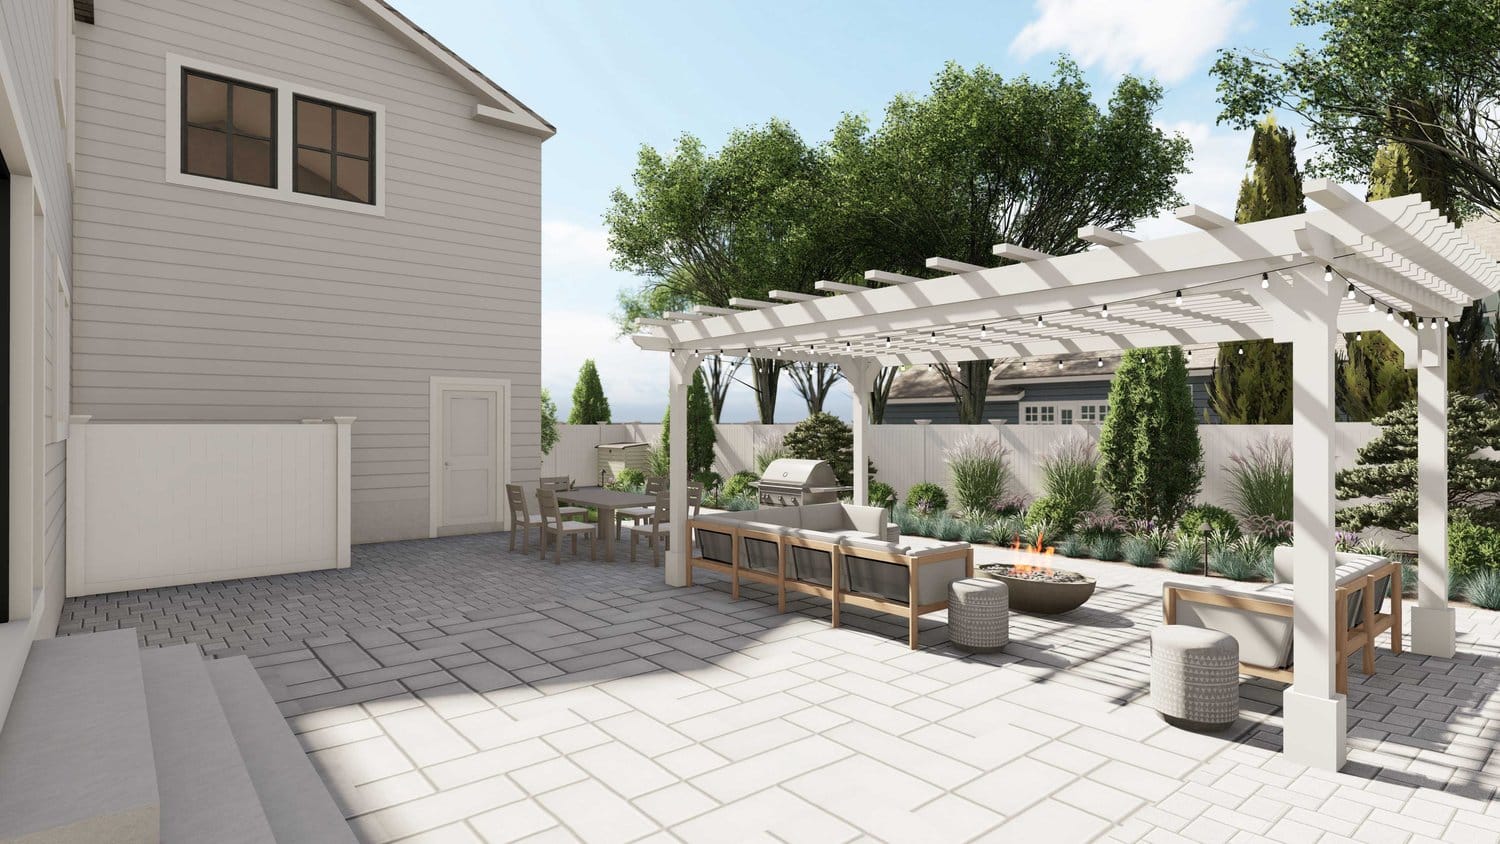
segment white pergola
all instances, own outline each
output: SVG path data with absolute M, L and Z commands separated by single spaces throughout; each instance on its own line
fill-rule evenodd
M 1335 340 L 1340 332 L 1382 331 L 1405 352 L 1406 365 L 1418 373 L 1419 599 L 1411 614 L 1411 648 L 1422 655 L 1453 656 L 1456 620 L 1447 602 L 1447 324 L 1474 300 L 1500 291 L 1500 265 L 1416 195 L 1366 203 L 1328 180 L 1307 182 L 1305 196 L 1324 210 L 1243 225 L 1194 204 L 1176 210 L 1176 218 L 1197 231 L 1147 241 L 1106 229 L 1085 226 L 1077 235 L 1098 248 L 1056 257 L 1007 243 L 994 246 L 995 254 L 1016 262 L 992 269 L 941 258 L 928 258 L 928 268 L 948 274 L 927 280 L 873 269 L 864 276 L 880 288 L 817 281 L 817 295 L 772 290 L 769 301 L 734 299 L 731 308 L 703 307 L 649 321 L 634 340 L 641 348 L 671 353 L 670 406 L 673 418 L 685 419 L 687 388 L 704 355 L 720 353 L 837 364 L 852 384 L 856 502 L 867 503 L 867 400 L 880 367 L 1260 339 L 1294 344 L 1294 627 L 1295 679 L 1284 695 L 1285 753 L 1296 762 L 1333 770 L 1344 764 L 1347 727 L 1345 696 L 1336 693 L 1334 551 Z M 671 426 L 671 546 L 665 571 L 669 585 L 686 583 L 686 424 Z

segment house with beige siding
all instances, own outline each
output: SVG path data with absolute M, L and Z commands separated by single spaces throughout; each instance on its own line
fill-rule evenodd
M 316 829 L 329 808 L 315 776 L 279 796 L 248 789 L 259 774 L 247 753 L 240 785 L 241 808 L 194 796 L 171 784 L 171 753 L 144 728 L 148 721 L 179 717 L 148 702 L 211 699 L 239 683 L 228 660 L 211 679 L 200 667 L 136 655 L 134 636 L 50 640 L 65 596 L 348 565 L 350 544 L 503 529 L 503 484 L 534 481 L 539 470 L 541 154 L 554 126 L 382 0 L 8 0 L 0 5 L 0 138 L 7 247 L 9 411 L 8 557 L 0 617 L 0 840 L 185 840 L 181 806 L 231 825 L 217 840 L 260 840 L 268 822 L 276 840 L 326 840 Z M 262 731 L 256 745 L 285 745 L 280 717 L 241 729 L 228 705 L 216 724 L 180 740 L 202 747 Z M 57 725 L 95 724 L 100 734 L 60 744 Z M 69 777 L 92 777 L 101 787 L 48 792 Z M 96 753 L 100 736 L 116 737 L 118 759 Z M 52 806 L 46 794 L 92 795 Z M 300 759 L 276 779 L 298 783 Z M 327 841 L 349 832 L 340 819 Z

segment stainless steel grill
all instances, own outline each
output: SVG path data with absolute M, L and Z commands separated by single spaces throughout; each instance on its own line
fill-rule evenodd
M 838 485 L 838 480 L 831 466 L 825 460 L 777 459 L 769 464 L 758 483 L 760 506 L 793 506 L 837 502 L 839 493 L 849 491 L 851 487 Z

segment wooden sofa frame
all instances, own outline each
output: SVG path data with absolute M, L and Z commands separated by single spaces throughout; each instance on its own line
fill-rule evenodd
M 1348 693 L 1348 657 L 1357 652 L 1362 653 L 1362 670 L 1367 676 L 1376 673 L 1374 640 L 1383 632 L 1391 631 L 1391 653 L 1402 654 L 1402 565 L 1398 562 L 1393 562 L 1336 588 L 1334 605 L 1339 611 L 1335 640 L 1337 692 Z M 1165 624 L 1176 624 L 1177 605 L 1180 600 L 1262 614 L 1290 618 L 1293 613 L 1293 605 L 1259 598 L 1252 593 L 1232 595 L 1169 584 L 1164 589 L 1163 611 Z M 1287 683 L 1293 682 L 1296 653 L 1287 668 L 1269 668 L 1240 662 L 1239 669 L 1241 674 Z M 1376 584 L 1387 576 L 1391 577 L 1390 600 L 1390 613 L 1381 613 L 1375 603 Z M 1346 622 L 1350 598 L 1355 592 L 1361 592 L 1360 622 L 1351 628 Z
M 779 612 L 785 613 L 787 591 L 813 595 L 831 601 L 831 625 L 840 627 L 842 606 L 850 605 L 907 618 L 909 648 L 918 648 L 919 617 L 948 607 L 947 599 L 927 604 L 918 604 L 921 569 L 931 564 L 962 558 L 965 562 L 965 577 L 973 577 L 973 547 L 966 545 L 949 550 L 914 556 L 865 548 L 852 555 L 863 559 L 899 565 L 908 568 L 909 600 L 904 603 L 873 595 L 847 591 L 842 587 L 845 550 L 838 541 L 788 535 L 716 521 L 690 520 L 689 529 L 729 535 L 731 540 L 730 563 L 725 563 L 701 557 L 699 543 L 694 543 L 688 556 L 687 585 L 692 586 L 694 568 L 726 574 L 730 579 L 732 599 L 739 600 L 741 580 L 762 583 L 776 589 Z M 828 552 L 831 562 L 831 586 L 800 580 L 786 575 L 792 547 Z M 775 571 L 765 571 L 740 565 L 741 551 L 746 538 L 773 543 L 777 546 L 777 565 Z

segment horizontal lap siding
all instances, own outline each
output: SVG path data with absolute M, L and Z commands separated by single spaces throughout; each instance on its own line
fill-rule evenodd
M 428 379 L 435 374 L 512 380 L 512 477 L 525 482 L 537 476 L 540 315 L 540 140 L 472 119 L 476 96 L 375 24 L 365 12 L 338 0 L 246 0 L 233 4 L 171 0 L 99 0 L 97 26 L 80 28 L 74 383 L 75 409 L 105 420 L 264 421 L 356 415 L 352 446 L 353 536 L 356 543 L 427 535 L 428 523 Z M 165 57 L 169 52 L 383 105 L 386 119 L 378 145 L 387 151 L 384 218 L 167 183 L 164 172 Z

